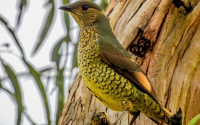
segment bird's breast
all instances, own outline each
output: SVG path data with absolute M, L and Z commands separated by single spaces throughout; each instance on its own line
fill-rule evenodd
M 78 54 L 78 58 L 79 70 L 84 81 L 86 85 L 89 89 L 93 95 L 94 95 L 103 103 L 111 109 L 115 110 L 120 111 L 122 110 L 121 105 L 121 99 L 125 97 L 130 97 L 133 91 L 132 90 L 132 84 L 125 78 L 119 74 L 114 71 L 110 66 L 102 61 L 100 57 L 99 45 L 98 42 L 96 42 L 90 43 L 83 47 L 82 43 L 80 41 L 79 43 Z

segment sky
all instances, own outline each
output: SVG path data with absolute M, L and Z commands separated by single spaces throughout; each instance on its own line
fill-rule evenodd
M 44 5 L 46 4 L 48 0 L 27 0 L 28 2 L 27 6 L 24 11 L 22 15 L 21 25 L 17 29 L 17 17 L 19 13 L 18 6 L 20 0 L 0 0 L 0 16 L 3 16 L 7 21 L 10 27 L 15 30 L 15 32 L 26 55 L 25 56 L 27 61 L 33 65 L 36 69 L 40 69 L 45 66 L 55 67 L 55 63 L 51 61 L 51 54 L 53 49 L 52 47 L 58 42 L 59 38 L 66 35 L 67 33 L 66 29 L 63 27 L 64 23 L 63 15 L 63 11 L 58 9 L 62 4 L 62 0 L 54 0 L 55 4 L 55 15 L 52 24 L 50 28 L 50 32 L 48 32 L 43 44 L 35 55 L 31 56 L 35 42 L 38 40 L 41 28 L 44 24 L 43 20 L 47 18 L 47 11 Z M 41 95 L 39 95 L 37 86 L 36 86 L 32 77 L 28 76 L 22 76 L 18 78 L 22 95 L 23 104 L 26 112 L 36 124 L 43 125 L 47 124 L 44 105 L 41 100 Z M 13 68 L 16 74 L 28 72 L 26 67 L 21 60 L 21 55 L 19 50 L 16 45 L 14 40 L 4 26 L 0 22 L 0 58 L 2 59 Z M 0 88 L 0 125 L 14 125 L 17 119 L 16 115 L 17 111 L 17 105 L 9 95 L 4 91 Z M 51 119 L 52 123 L 55 124 L 56 113 L 57 105 L 56 106 L 57 98 L 57 92 L 55 88 L 56 87 L 54 79 L 50 81 L 47 91 L 48 100 L 50 105 L 50 109 Z M 69 46 L 69 53 L 73 51 L 74 47 L 72 43 L 79 41 L 77 36 L 79 28 L 72 18 L 70 18 L 70 27 L 77 27 L 72 31 L 70 31 L 72 42 Z M 11 82 L 7 79 L 1 82 L 3 87 L 7 88 L 9 91 L 14 92 Z M 66 101 L 68 95 L 69 85 L 73 83 L 73 79 L 65 81 L 65 95 Z M 22 114 L 21 125 L 27 125 L 31 124 L 25 115 Z M 7 75 L 3 69 L 0 61 L 0 78 L 5 78 Z M 71 67 L 72 55 L 68 55 L 70 56 L 66 65 L 67 69 Z M 40 79 L 43 81 L 44 87 L 47 87 L 45 76 Z M 8 48 L 2 47 L 1 45 L 7 43 L 11 46 Z M 79 69 L 75 68 L 72 74 L 76 74 Z M 100 4 L 102 0 L 95 0 L 95 3 Z M 70 75 L 70 72 L 66 71 L 64 75 Z M 51 71 L 51 75 L 55 75 L 55 71 Z M 76 0 L 72 0 L 69 2 L 73 2 Z M 49 5 L 46 7 L 50 9 Z
M 43 19 L 47 17 L 44 5 L 48 0 L 28 0 L 28 5 L 25 9 L 25 14 L 23 12 L 21 25 L 19 27 L 16 31 L 17 36 L 21 43 L 26 54 L 26 59 L 35 67 L 39 68 L 47 65 L 54 66 L 54 63 L 51 62 L 50 57 L 52 50 L 52 46 L 55 45 L 57 40 L 66 33 L 66 32 L 62 25 L 61 15 L 63 12 L 57 9 L 61 4 L 61 0 L 56 1 L 55 6 L 55 17 L 53 21 L 53 25 L 51 32 L 48 33 L 48 37 L 46 37 L 44 43 L 39 52 L 35 56 L 31 56 L 32 49 L 34 45 L 35 41 L 37 41 L 41 25 L 43 25 Z M 45 110 L 41 101 L 41 98 L 37 91 L 38 90 L 34 83 L 33 79 L 30 77 L 24 76 L 26 77 L 19 77 L 20 87 L 22 92 L 23 104 L 26 109 L 25 111 L 29 114 L 34 122 L 38 124 L 44 124 L 47 122 L 44 114 Z M 0 23 L 0 45 L 4 43 L 9 43 L 10 45 L 8 50 L 0 46 L 0 53 L 1 58 L 5 60 L 5 62 L 12 66 L 12 67 L 16 73 L 25 72 L 27 71 L 27 69 L 20 60 L 21 56 L 19 51 L 15 44 L 14 40 L 9 35 L 5 27 Z M 7 95 L 5 91 L 0 90 L 0 125 L 14 125 L 16 122 L 16 116 L 17 106 L 10 96 Z M 16 26 L 17 16 L 19 12 L 18 9 L 18 0 L 0 0 L 0 15 L 7 19 L 11 28 L 15 28 Z M 55 123 L 56 103 L 56 98 L 57 94 L 56 90 L 53 94 L 49 94 L 54 87 L 53 80 L 50 84 L 48 94 L 50 95 L 48 99 L 49 99 L 50 105 L 51 118 Z M 12 92 L 15 92 L 9 80 L 4 80 L 2 83 L 3 86 L 8 89 Z M 21 125 L 28 125 L 30 124 L 27 118 L 23 114 L 21 122 Z M 0 62 L 0 76 L 1 78 L 6 76 L 5 71 L 4 73 Z M 46 79 L 41 79 L 44 81 Z

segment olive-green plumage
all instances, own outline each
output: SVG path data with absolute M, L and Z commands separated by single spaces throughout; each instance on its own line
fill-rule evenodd
M 103 10 L 97 5 L 91 2 L 85 1 L 81 1 L 66 5 L 62 6 L 59 8 L 69 12 L 78 24 L 80 28 L 80 35 L 78 49 L 78 59 L 79 69 L 82 77 L 84 81 L 91 93 L 99 99 L 103 103 L 108 107 L 113 110 L 120 111 L 127 110 L 132 113 L 142 112 L 157 123 L 164 122 L 169 124 L 169 119 L 167 118 L 171 115 L 161 105 L 158 100 L 154 91 L 148 79 L 144 73 L 131 57 L 131 56 L 120 44 L 114 35 L 110 26 L 109 21 L 105 15 Z M 124 106 L 122 102 L 127 102 Z

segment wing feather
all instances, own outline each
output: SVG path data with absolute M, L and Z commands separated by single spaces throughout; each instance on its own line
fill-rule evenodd
M 146 93 L 152 97 L 155 101 L 159 102 L 156 95 L 154 90 L 151 84 L 145 74 L 131 57 L 131 55 L 126 51 L 116 39 L 108 40 L 101 38 L 99 43 L 100 45 L 100 56 L 101 60 L 110 65 L 111 67 L 112 68 L 120 74 L 127 78 L 130 81 L 142 91 Z M 116 40 L 117 41 L 112 42 L 112 40 Z

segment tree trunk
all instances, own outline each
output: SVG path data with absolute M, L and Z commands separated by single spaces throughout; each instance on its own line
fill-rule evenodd
M 183 112 L 183 123 L 186 124 L 196 115 L 200 113 L 200 5 L 199 0 L 190 0 L 190 2 L 184 0 L 185 5 L 189 7 L 190 4 L 193 8 L 190 12 L 186 12 L 183 6 L 177 8 L 172 0 L 125 0 L 119 1 L 115 0 L 111 0 L 107 8 L 106 13 L 109 19 L 114 32 L 120 42 L 130 53 L 134 53 L 133 58 L 137 60 L 137 62 L 146 73 L 152 84 L 161 103 L 174 114 L 180 106 Z M 78 74 L 72 87 L 66 103 L 60 118 L 59 125 L 87 125 L 91 124 L 91 119 L 94 114 L 102 111 L 106 111 L 111 122 L 115 120 L 122 112 L 116 112 L 111 110 L 106 107 L 93 96 L 89 92 L 81 78 L 80 74 Z M 139 116 L 133 125 L 155 125 L 149 118 L 142 114 Z M 119 123 L 119 125 L 128 125 L 131 119 L 131 115 L 127 114 Z M 140 48 L 141 41 L 150 42 L 150 46 L 145 48 Z M 144 53 L 141 56 L 138 52 Z M 200 125 L 200 122 L 196 123 Z

